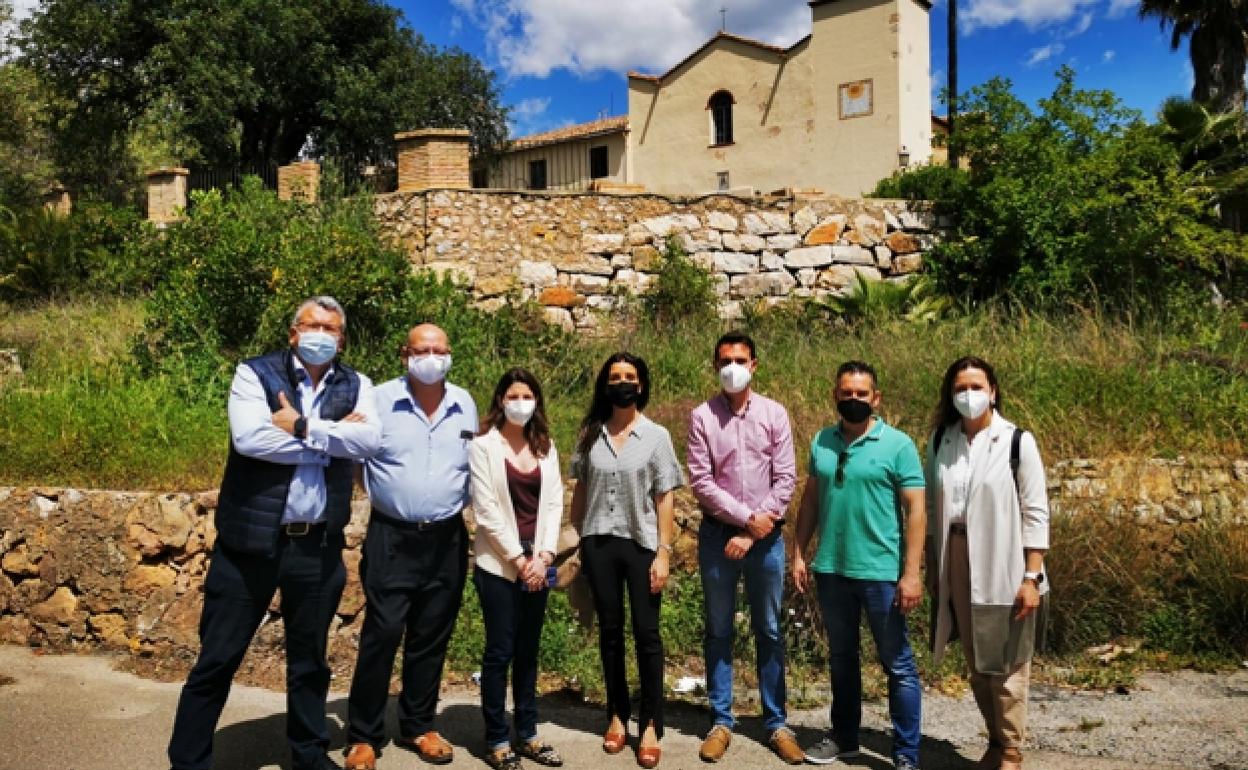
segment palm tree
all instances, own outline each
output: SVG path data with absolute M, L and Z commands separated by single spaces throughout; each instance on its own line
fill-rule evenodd
M 1162 105 L 1158 127 L 1162 137 L 1177 150 L 1180 166 L 1196 184 L 1218 202 L 1223 224 L 1242 233 L 1248 221 L 1248 114 L 1239 109 L 1218 113 L 1195 101 L 1172 97 Z
M 1178 50 L 1184 38 L 1190 38 L 1189 50 L 1195 81 L 1192 93 L 1193 100 L 1211 105 L 1219 112 L 1242 108 L 1245 102 L 1245 73 L 1248 57 L 1248 0 L 1142 0 L 1139 11 L 1141 18 L 1155 17 L 1159 19 L 1163 30 L 1171 27 L 1171 50 Z

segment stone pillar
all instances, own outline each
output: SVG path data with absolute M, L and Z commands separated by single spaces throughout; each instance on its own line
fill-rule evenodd
M 72 210 L 72 201 L 68 189 L 58 182 L 52 182 L 46 189 L 42 196 L 43 208 L 56 215 L 64 217 L 69 215 Z
M 284 200 L 298 199 L 311 203 L 317 202 L 319 195 L 320 164 L 314 161 L 303 161 L 279 167 L 277 171 L 277 190 L 279 199 Z
M 398 193 L 438 187 L 462 189 L 471 189 L 470 158 L 470 132 L 462 129 L 424 129 L 395 134 L 398 160 Z
M 178 220 L 180 212 L 185 212 L 187 204 L 188 172 L 187 168 L 162 168 L 147 173 L 147 219 L 155 224 L 165 224 Z

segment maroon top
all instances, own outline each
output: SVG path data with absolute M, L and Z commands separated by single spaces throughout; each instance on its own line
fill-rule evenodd
M 536 525 L 541 486 L 541 471 L 540 464 L 528 473 L 520 472 L 509 460 L 505 463 L 509 492 L 517 524 L 519 537 L 522 542 L 532 542 L 535 538 Z

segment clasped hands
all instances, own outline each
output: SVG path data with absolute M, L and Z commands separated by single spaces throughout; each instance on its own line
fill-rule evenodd
M 303 415 L 290 404 L 285 392 L 279 392 L 278 397 L 280 409 L 272 413 L 272 421 L 274 425 L 285 432 L 294 436 L 295 422 Z M 360 423 L 368 422 L 366 417 L 363 413 L 353 411 L 341 419 L 341 422 Z
M 766 537 L 773 531 L 779 518 L 778 514 L 767 512 L 758 512 L 750 515 L 742 532 L 729 539 L 724 549 L 725 556 L 731 560 L 742 560 L 756 541 Z
M 517 570 L 518 578 L 528 591 L 539 591 L 546 588 L 547 570 L 550 564 L 546 559 L 545 552 L 530 557 L 522 554 L 512 561 Z

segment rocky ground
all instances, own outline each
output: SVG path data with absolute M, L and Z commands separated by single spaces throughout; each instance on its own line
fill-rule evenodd
M 1033 692 L 1032 720 L 1034 744 L 1027 753 L 1027 770 L 1175 770 L 1185 768 L 1248 770 L 1248 669 L 1218 676 L 1188 672 L 1144 675 L 1128 694 L 1109 694 L 1036 687 Z M 163 753 L 179 689 L 177 684 L 155 682 L 117 671 L 109 657 L 38 655 L 23 647 L 0 647 L 0 768 L 55 767 L 73 770 L 160 769 L 166 767 Z M 287 766 L 283 729 L 284 696 L 271 690 L 238 686 L 233 691 L 218 732 L 216 767 L 228 770 L 254 770 Z M 970 770 L 983 747 L 981 724 L 970 694 L 955 698 L 931 692 L 925 698 L 923 766 L 929 770 Z M 602 716 L 597 709 L 557 695 L 541 698 L 542 734 L 564 753 L 568 767 L 597 766 L 605 770 L 635 767 L 631 753 L 606 758 L 598 747 Z M 480 756 L 481 721 L 476 693 L 460 688 L 444 695 L 439 726 L 458 749 L 452 768 L 485 768 Z M 703 709 L 679 703 L 670 705 L 662 768 L 701 768 L 696 749 L 707 722 Z M 853 765 L 874 770 L 889 768 L 886 705 L 877 702 L 866 708 L 863 740 L 866 751 Z M 730 750 L 731 767 L 784 767 L 762 744 L 759 720 L 746 717 Z M 796 712 L 791 721 L 803 744 L 815 743 L 827 721 L 825 709 Z M 329 705 L 336 747 L 341 745 L 346 708 L 345 693 L 333 692 Z M 393 748 L 380 760 L 382 770 L 425 767 L 415 755 Z

